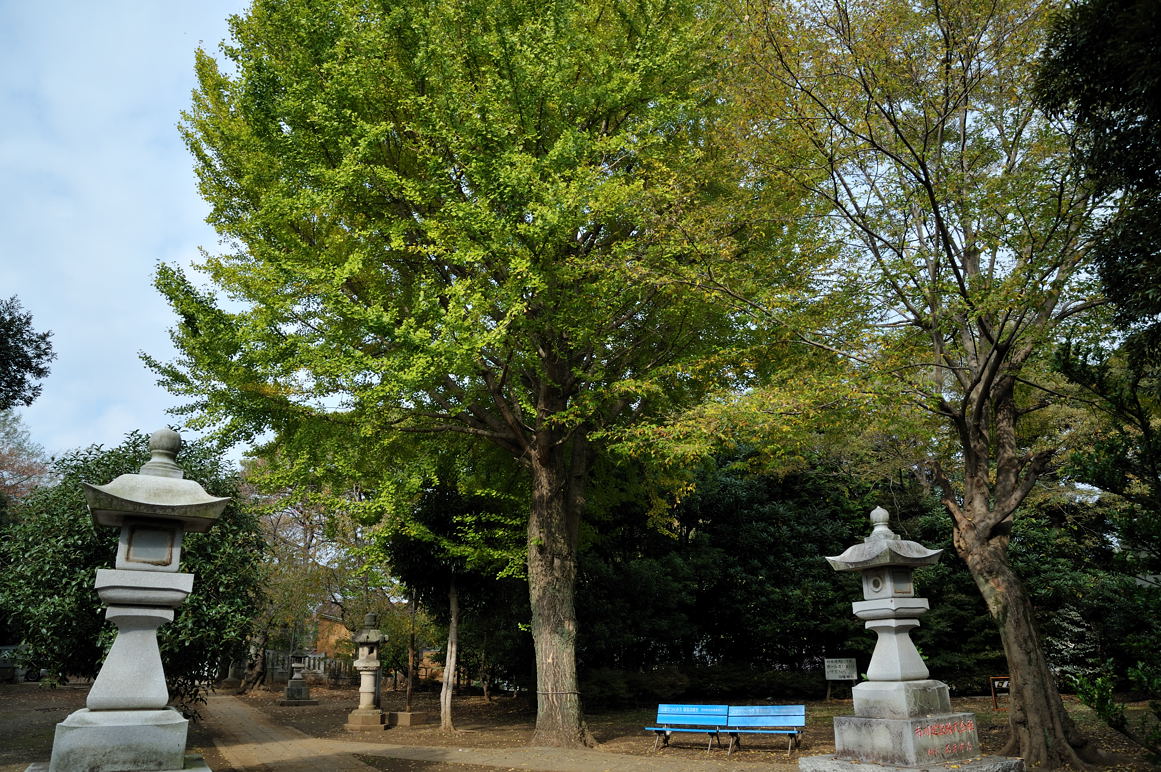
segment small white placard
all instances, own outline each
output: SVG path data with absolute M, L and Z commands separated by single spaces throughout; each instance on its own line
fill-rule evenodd
M 824 664 L 826 680 L 833 681 L 849 680 L 854 681 L 858 680 L 856 661 L 854 658 L 829 659 L 824 659 Z

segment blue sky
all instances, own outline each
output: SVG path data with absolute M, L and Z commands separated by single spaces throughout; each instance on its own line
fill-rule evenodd
M 187 265 L 198 259 L 199 246 L 214 251 L 219 239 L 203 219 L 208 209 L 197 195 L 192 163 L 175 127 L 194 87 L 193 58 L 198 44 L 214 52 L 228 33 L 227 18 L 247 7 L 243 0 L 69 2 L 0 0 L 0 297 L 18 296 L 38 330 L 52 330 L 56 358 L 38 401 L 20 412 L 34 440 L 52 454 L 95 443 L 114 445 L 131 429 L 150 431 L 174 420 L 165 411 L 178 402 L 160 387 L 138 359 L 139 350 L 167 360 L 174 353 L 167 334 L 174 318 L 150 281 L 157 262 Z

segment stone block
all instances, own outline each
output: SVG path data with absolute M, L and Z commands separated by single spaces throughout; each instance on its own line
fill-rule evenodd
M 188 722 L 176 709 L 167 708 L 158 710 L 110 710 L 106 711 L 78 710 L 57 725 L 48 772 L 120 772 L 127 770 L 146 772 L 180 770 L 185 767 L 185 750 Z
M 380 709 L 356 709 L 349 714 L 345 729 L 352 731 L 371 731 L 384 730 L 386 717 Z
M 947 713 L 941 715 L 902 719 L 887 719 L 852 716 L 835 717 L 834 722 L 836 757 L 881 764 L 911 767 L 966 759 L 979 755 L 979 746 L 974 717 L 972 713 Z
M 907 770 L 907 772 L 946 772 L 953 769 L 957 772 L 1025 772 L 1024 759 L 1004 757 L 977 757 L 957 762 L 936 763 L 912 767 L 891 766 L 838 758 L 833 755 L 802 757 L 799 761 L 800 772 L 892 772 L 892 770 Z
M 311 700 L 309 688 L 305 681 L 300 679 L 296 680 L 291 679 L 288 683 L 285 690 L 285 701 L 297 701 L 299 702 Z
M 210 767 L 206 764 L 202 756 L 195 754 L 185 755 L 184 766 L 179 770 L 163 770 L 159 772 L 213 772 Z M 45 762 L 40 762 L 29 765 L 24 772 L 49 772 L 49 763 Z
M 943 682 L 927 679 L 915 681 L 887 682 L 864 681 L 852 689 L 855 716 L 865 718 L 907 719 L 940 714 L 952 713 L 948 688 Z
M 410 712 L 389 712 L 387 721 L 390 726 L 398 726 L 402 727 L 419 725 L 431 723 L 434 720 L 432 714 L 427 712 L 419 712 L 414 711 Z

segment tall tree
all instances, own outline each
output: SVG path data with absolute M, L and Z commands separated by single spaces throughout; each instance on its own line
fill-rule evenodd
M 1156 432 L 1161 410 L 1161 193 L 1161 64 L 1155 54 L 1161 44 L 1161 6 L 1144 0 L 1087 0 L 1067 6 L 1055 19 L 1045 51 L 1037 88 L 1039 100 L 1050 112 L 1074 124 L 1077 137 L 1073 151 L 1097 187 L 1120 195 L 1118 210 L 1103 225 L 1093 253 L 1107 298 L 1112 302 L 1113 321 L 1123 334 L 1114 348 L 1107 342 L 1063 347 L 1058 354 L 1058 366 L 1107 420 L 1096 440 L 1075 454 L 1072 471 L 1083 481 L 1123 497 L 1137 507 L 1132 517 L 1122 519 L 1122 536 L 1133 554 L 1146 558 L 1141 574 L 1153 574 L 1161 561 L 1161 441 Z
M 173 336 L 183 358 L 170 366 L 152 362 L 172 391 L 195 397 L 205 420 L 242 435 L 273 428 L 279 444 L 343 468 L 379 466 L 369 485 L 384 508 L 408 506 L 407 494 L 431 477 L 436 457 L 460 437 L 500 448 L 528 479 L 527 566 L 537 669 L 538 716 L 534 744 L 588 743 L 576 682 L 574 593 L 577 540 L 599 431 L 696 396 L 713 384 L 743 385 L 772 360 L 760 354 L 732 358 L 722 351 L 749 345 L 753 328 L 736 326 L 729 311 L 680 285 L 654 286 L 637 280 L 645 265 L 694 253 L 735 257 L 746 242 L 791 238 L 794 231 L 743 225 L 760 192 L 721 176 L 724 157 L 712 140 L 719 101 L 708 90 L 721 37 L 713 10 L 694 2 L 599 0 L 411 0 L 385 5 L 358 0 L 258 0 L 247 14 L 232 18 L 232 42 L 222 48 L 226 69 L 201 51 L 194 105 L 182 123 L 214 225 L 231 246 L 203 264 L 215 291 L 200 291 L 176 269 L 163 267 L 156 280 L 182 320 Z M 769 273 L 756 261 L 750 273 L 774 286 L 810 275 Z M 716 202 L 732 218 L 694 220 L 691 213 Z M 238 302 L 227 312 L 215 303 L 219 291 Z
M 442 730 L 454 730 L 452 711 L 453 688 L 458 661 L 461 598 L 471 606 L 475 595 L 488 595 L 498 592 L 497 577 L 521 562 L 523 556 L 519 538 L 520 523 L 511 516 L 512 503 L 483 496 L 462 493 L 452 479 L 424 489 L 411 517 L 379 535 L 378 546 L 392 571 L 408 589 L 410 596 L 418 600 L 442 622 L 446 622 L 448 631 L 444 653 L 444 678 L 440 697 Z
M 1129 352 L 1161 360 L 1161 294 L 1156 290 L 1161 283 L 1161 63 L 1156 54 L 1161 42 L 1161 7 L 1151 0 L 1086 0 L 1066 6 L 1055 20 L 1045 50 L 1041 72 L 1036 85 L 1040 101 L 1051 112 L 1070 121 L 1075 126 L 1075 151 L 1090 177 L 1103 189 L 1123 194 L 1117 212 L 1105 226 L 1093 252 L 1107 296 L 1113 303 L 1119 325 L 1136 335 Z
M 944 435 L 928 427 L 927 469 L 953 522 L 955 548 L 966 563 L 1000 631 L 1012 678 L 1011 739 L 1004 752 L 1022 755 L 1029 767 L 1084 767 L 1097 753 L 1065 713 L 1036 628 L 1029 593 L 1008 559 L 1009 534 L 1022 502 L 1052 462 L 1057 442 L 1029 446 L 1019 430 L 1028 413 L 1052 402 L 1035 384 L 1047 347 L 1097 300 L 1084 271 L 1089 233 L 1099 201 L 1071 162 L 1068 138 L 1037 112 L 1031 96 L 1037 54 L 1045 38 L 1052 3 L 1031 0 L 952 1 L 812 0 L 747 8 L 755 45 L 745 90 L 765 128 L 780 123 L 795 127 L 815 151 L 810 168 L 768 168 L 769 173 L 790 175 L 830 206 L 833 226 L 856 270 L 850 275 L 879 309 L 879 333 L 868 347 L 843 349 L 862 364 L 865 384 L 892 382 L 943 427 Z M 820 333 L 812 340 L 825 347 L 829 339 Z
M 33 381 L 46 377 L 49 373 L 48 364 L 55 357 L 50 342 L 51 332 L 36 332 L 32 326 L 32 315 L 24 311 L 17 298 L 13 297 L 0 301 L 0 410 L 6 410 L 18 405 L 29 405 L 39 396 L 42 387 Z

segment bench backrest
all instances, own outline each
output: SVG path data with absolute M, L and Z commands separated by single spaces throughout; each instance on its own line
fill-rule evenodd
M 805 705 L 788 705 L 786 706 L 729 706 L 727 717 L 727 726 L 740 728 L 749 727 L 800 727 L 806 724 Z
M 666 704 L 659 704 L 656 722 L 661 725 L 678 726 L 686 725 L 709 726 L 725 726 L 730 708 L 726 705 Z

